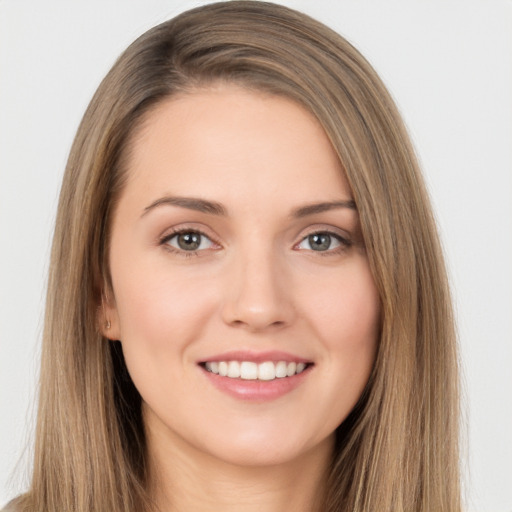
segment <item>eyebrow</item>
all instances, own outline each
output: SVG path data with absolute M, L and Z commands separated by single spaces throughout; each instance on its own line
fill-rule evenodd
M 147 213 L 156 208 L 163 205 L 167 205 L 176 206 L 209 214 L 224 216 L 226 215 L 226 209 L 219 203 L 212 201 L 191 197 L 183 197 L 167 196 L 156 200 L 144 209 L 142 216 L 146 215 Z
M 199 198 L 175 196 L 166 196 L 156 200 L 143 210 L 142 217 L 157 207 L 165 205 L 176 206 L 208 214 L 220 216 L 226 216 L 227 212 L 224 206 L 220 203 Z M 354 200 L 342 200 L 340 201 L 315 203 L 293 209 L 290 217 L 300 218 L 336 209 L 345 208 L 357 211 Z
M 354 200 L 341 200 L 343 201 L 323 202 L 319 203 L 315 203 L 294 209 L 292 212 L 291 216 L 297 218 L 302 218 L 307 216 L 329 211 L 334 209 L 347 208 L 352 210 L 357 211 L 357 209 Z

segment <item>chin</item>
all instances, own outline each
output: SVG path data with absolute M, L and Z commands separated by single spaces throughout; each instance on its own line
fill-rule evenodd
M 213 442 L 208 446 L 204 446 L 203 450 L 209 452 L 210 456 L 231 465 L 242 467 L 266 467 L 292 464 L 306 458 L 311 457 L 313 453 L 325 455 L 332 453 L 334 445 L 334 432 L 323 439 L 295 439 L 289 435 L 290 431 L 289 426 L 282 426 L 279 430 L 265 433 L 261 429 L 254 432 L 247 431 L 242 435 L 229 436 L 228 441 L 225 437 L 222 441 Z

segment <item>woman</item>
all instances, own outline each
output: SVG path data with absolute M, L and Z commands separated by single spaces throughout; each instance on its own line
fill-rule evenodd
M 45 328 L 33 487 L 15 504 L 19 510 L 254 510 L 459 511 L 456 353 L 449 295 L 436 231 L 414 154 L 396 108 L 378 77 L 361 55 L 338 35 L 308 17 L 280 6 L 257 2 L 227 2 L 192 10 L 147 32 L 127 49 L 101 84 L 84 117 L 71 152 L 62 189 L 52 254 Z

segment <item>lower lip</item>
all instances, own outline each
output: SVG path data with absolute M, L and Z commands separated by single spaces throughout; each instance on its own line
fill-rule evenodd
M 313 367 L 308 367 L 302 372 L 291 377 L 277 378 L 271 381 L 247 380 L 236 378 L 223 377 L 217 374 L 208 371 L 201 367 L 201 369 L 205 375 L 214 386 L 221 391 L 237 399 L 249 401 L 267 401 L 274 400 L 285 395 L 298 387 L 308 376 Z

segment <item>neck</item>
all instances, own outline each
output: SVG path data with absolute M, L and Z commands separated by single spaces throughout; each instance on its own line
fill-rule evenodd
M 159 512 L 217 512 L 221 510 L 225 512 L 239 511 L 252 512 L 264 510 L 268 512 L 281 512 L 285 510 L 293 510 L 297 512 L 313 512 L 321 510 L 328 467 L 330 463 L 333 446 L 333 439 L 329 438 L 309 452 L 302 454 L 294 460 L 274 464 L 253 466 L 234 464 L 217 458 L 193 448 L 182 439 L 173 439 L 173 442 L 164 444 L 155 438 L 155 433 L 148 432 L 149 476 L 150 491 L 154 498 Z

